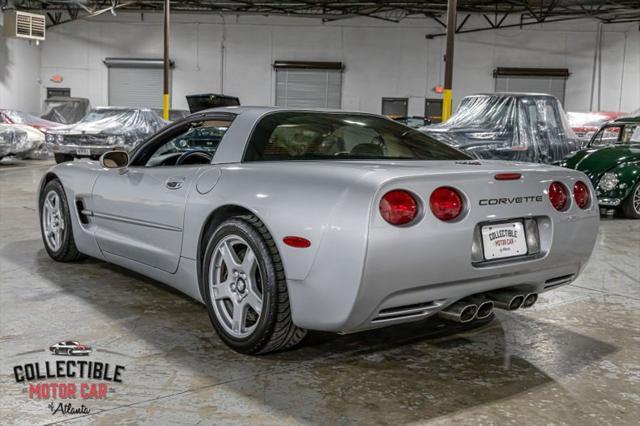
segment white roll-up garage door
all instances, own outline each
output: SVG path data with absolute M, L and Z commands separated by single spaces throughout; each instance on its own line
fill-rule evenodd
M 558 98 L 561 103 L 564 104 L 565 91 L 566 81 L 570 74 L 568 69 L 554 68 L 519 68 L 499 67 L 494 70 L 495 88 L 496 92 L 508 92 L 541 93 L 550 94 Z
M 314 69 L 295 69 L 281 68 L 276 70 L 276 106 L 311 108 L 326 108 L 341 109 L 341 93 L 342 71 L 338 70 Z
M 151 60 L 106 58 L 105 63 L 108 67 L 108 100 L 110 106 L 159 108 L 163 108 L 163 82 L 164 74 L 161 60 Z

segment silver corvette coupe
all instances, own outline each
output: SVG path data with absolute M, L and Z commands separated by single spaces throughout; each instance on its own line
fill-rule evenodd
M 290 348 L 302 339 L 308 329 L 346 333 L 423 319 L 436 314 L 461 323 L 491 316 L 494 307 L 511 310 L 533 306 L 539 293 L 573 282 L 584 267 L 595 245 L 599 216 L 593 188 L 583 173 L 554 166 L 474 159 L 411 128 L 373 114 L 252 107 L 226 107 L 199 112 L 160 131 L 131 152 L 113 151 L 104 154 L 99 161 L 75 161 L 54 166 L 43 177 L 38 195 L 42 234 L 47 252 L 54 260 L 66 262 L 90 256 L 117 264 L 169 284 L 206 305 L 215 330 L 226 344 L 241 353 L 263 353 Z

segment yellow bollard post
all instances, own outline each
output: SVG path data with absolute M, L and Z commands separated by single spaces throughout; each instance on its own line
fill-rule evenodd
M 443 122 L 447 121 L 450 117 L 452 113 L 452 90 L 450 89 L 445 89 L 443 92 L 442 118 L 442 122 Z

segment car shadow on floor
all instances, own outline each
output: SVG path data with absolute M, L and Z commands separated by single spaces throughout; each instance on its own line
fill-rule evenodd
M 39 239 L 8 243 L 0 253 L 0 259 L 15 266 L 14 275 L 27 274 L 42 282 L 40 291 L 30 291 L 28 283 L 10 290 L 28 303 L 39 303 L 43 310 L 70 298 L 85 306 L 89 314 L 100 316 L 100 328 L 80 312 L 68 312 L 63 316 L 50 318 L 51 327 L 70 329 L 69 322 L 78 321 L 78 330 L 96 341 L 86 342 L 107 352 L 127 354 L 127 371 L 136 371 L 139 389 L 130 388 L 130 403 L 144 404 L 165 399 L 183 398 L 186 390 L 192 405 L 216 399 L 220 389 L 254 399 L 283 415 L 306 421 L 343 422 L 342 415 L 368 422 L 378 421 L 400 423 L 429 419 L 515 396 L 554 382 L 554 378 L 572 374 L 601 360 L 618 349 L 614 346 L 555 324 L 513 314 L 498 313 L 494 321 L 462 325 L 432 319 L 344 336 L 326 333 L 311 333 L 300 347 L 286 352 L 257 357 L 236 354 L 224 346 L 213 331 L 204 306 L 162 284 L 114 265 L 93 259 L 75 263 L 56 263 L 48 257 Z M 81 336 L 59 336 L 63 338 L 85 338 Z M 47 330 L 36 330 L 39 335 L 47 334 Z M 280 397 L 267 398 L 272 392 Z M 168 380 L 170 373 L 178 379 Z M 300 398 L 307 402 L 300 407 Z

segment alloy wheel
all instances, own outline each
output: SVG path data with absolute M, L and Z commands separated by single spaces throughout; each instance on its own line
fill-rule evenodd
M 245 338 L 251 335 L 255 329 L 262 313 L 263 297 L 263 277 L 255 253 L 249 244 L 241 236 L 231 234 L 226 236 L 218 242 L 214 250 L 208 273 L 208 286 L 215 314 L 219 323 L 228 334 L 236 338 Z
M 46 195 L 44 199 L 42 214 L 43 227 L 45 236 L 46 243 L 51 250 L 58 251 L 62 245 L 62 241 L 65 225 L 62 207 L 60 197 L 56 191 L 51 190 Z

